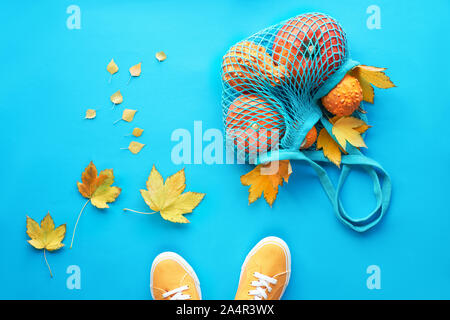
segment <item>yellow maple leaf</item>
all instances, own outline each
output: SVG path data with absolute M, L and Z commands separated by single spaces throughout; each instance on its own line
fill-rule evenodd
M 82 183 L 77 182 L 78 190 L 84 197 L 89 199 L 94 206 L 101 209 L 110 207 L 106 204 L 109 202 L 114 202 L 120 193 L 121 189 L 115 186 L 110 186 L 114 183 L 114 178 L 113 169 L 106 169 L 100 172 L 100 173 L 97 177 L 97 170 L 95 165 L 91 161 L 82 174 Z
M 130 67 L 129 71 L 131 76 L 136 77 L 140 76 L 141 72 L 141 63 L 139 63 L 135 65 L 131 67 Z
M 372 103 L 374 102 L 374 90 L 372 85 L 381 88 L 385 89 L 395 87 L 394 83 L 390 79 L 384 72 L 387 68 L 379 68 L 371 66 L 362 65 L 358 65 L 350 71 L 350 75 L 354 76 L 360 83 L 363 93 L 363 100 Z
M 361 120 L 363 124 L 360 126 L 353 128 L 361 134 L 365 132 L 370 128 L 373 126 L 368 125 L 363 121 Z M 330 123 L 334 125 L 336 122 L 342 118 L 342 116 L 335 116 L 330 119 L 329 120 Z
M 278 194 L 278 187 L 283 185 L 283 180 L 287 183 L 290 175 L 292 172 L 292 168 L 289 160 L 283 160 L 279 161 L 275 161 L 268 164 L 261 164 L 257 166 L 247 174 L 241 176 L 241 183 L 245 186 L 250 186 L 248 200 L 249 198 L 249 204 L 253 203 L 263 195 L 267 203 L 272 206 Z
M 346 143 L 348 142 L 355 147 L 367 147 L 359 131 L 355 129 L 364 126 L 365 122 L 359 119 L 352 117 L 342 117 L 335 122 L 332 128 L 332 132 L 335 137 L 337 141 L 344 150 L 346 150 Z
M 107 70 L 111 75 L 117 73 L 119 69 L 117 65 L 112 58 L 111 60 L 107 66 Z
M 323 153 L 325 157 L 326 157 L 337 166 L 340 167 L 341 159 L 341 153 L 342 149 L 341 148 L 336 142 L 329 134 L 325 128 L 322 128 L 320 132 L 319 133 L 317 141 L 317 150 L 323 149 Z
M 126 208 L 123 210 L 146 214 L 154 214 L 152 213 L 160 212 L 161 217 L 166 220 L 177 223 L 189 223 L 189 220 L 182 216 L 187 213 L 191 213 L 198 205 L 201 202 L 205 195 L 204 193 L 190 192 L 183 193 L 186 187 L 185 180 L 185 174 L 184 169 L 181 170 L 167 178 L 165 182 L 161 175 L 153 165 L 153 167 L 146 184 L 148 190 L 142 189 L 140 191 L 143 198 L 146 203 L 154 212 L 148 213 L 140 212 Z
M 44 254 L 44 258 L 52 278 L 52 272 L 47 260 L 45 252 L 46 250 L 50 251 L 54 251 L 59 249 L 65 245 L 62 242 L 65 236 L 66 230 L 66 224 L 61 225 L 55 229 L 55 225 L 50 213 L 46 213 L 48 214 L 42 219 L 40 226 L 36 221 L 31 218 L 27 216 L 26 220 L 27 230 L 27 235 L 32 239 L 27 241 L 35 248 L 40 250 L 43 249 Z
M 347 153 L 331 136 L 325 128 L 322 128 L 319 134 L 317 141 L 317 145 L 316 149 L 318 150 L 323 149 L 324 156 L 326 157 L 333 163 L 337 166 L 340 167 L 342 153 L 346 154 Z M 361 120 L 363 122 L 358 126 L 353 128 L 357 133 L 361 134 L 368 130 L 371 127 Z M 339 116 L 334 116 L 333 118 L 329 119 L 330 123 L 334 125 L 335 123 L 343 117 Z
M 102 171 L 97 176 L 97 169 L 93 162 L 91 161 L 82 174 L 82 182 L 77 182 L 78 189 L 82 196 L 88 199 L 82 208 L 78 216 L 74 229 L 70 248 L 72 248 L 74 237 L 79 219 L 86 206 L 90 202 L 94 206 L 100 209 L 109 208 L 107 203 L 114 202 L 121 192 L 121 188 L 112 185 L 114 181 L 113 169 L 106 169 Z

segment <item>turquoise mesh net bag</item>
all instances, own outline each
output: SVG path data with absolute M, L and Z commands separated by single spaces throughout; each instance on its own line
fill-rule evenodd
M 375 161 L 363 155 L 358 149 L 348 144 L 341 160 L 342 168 L 337 186 L 333 184 L 326 171 L 319 163 L 330 162 L 321 151 L 316 151 L 316 144 L 306 145 L 306 137 L 312 128 L 325 128 L 332 138 L 336 140 L 332 132 L 332 125 L 329 120 L 332 116 L 322 107 L 320 99 L 325 96 L 359 63 L 349 58 L 346 34 L 338 22 L 329 16 L 321 13 L 309 13 L 297 16 L 265 29 L 232 46 L 223 58 L 221 75 L 223 84 L 222 105 L 227 144 L 231 144 L 240 160 L 256 164 L 265 163 L 277 160 L 296 160 L 308 162 L 316 172 L 338 218 L 346 225 L 356 231 L 361 232 L 368 230 L 381 220 L 389 205 L 391 193 L 390 178 L 384 169 Z M 350 171 L 355 167 L 359 167 L 366 171 L 373 181 L 376 208 L 364 218 L 354 218 L 347 214 L 340 199 L 341 190 Z M 367 122 L 366 115 L 357 110 L 351 115 Z

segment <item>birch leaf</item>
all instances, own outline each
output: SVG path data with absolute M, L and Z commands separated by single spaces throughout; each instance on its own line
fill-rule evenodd
M 123 112 L 122 116 L 122 120 L 123 120 L 127 122 L 131 122 L 134 118 L 134 116 L 137 111 L 138 110 L 126 109 Z
M 160 62 L 164 61 L 164 59 L 165 61 L 167 57 L 166 54 L 162 51 L 158 52 L 155 55 L 156 59 Z
M 132 134 L 132 135 L 136 137 L 140 137 L 142 134 L 144 130 L 140 128 L 137 127 L 133 129 Z
M 107 71 L 112 75 L 116 73 L 119 69 L 117 65 L 112 58 L 111 60 L 107 66 Z
M 139 63 L 135 65 L 130 68 L 129 71 L 131 76 L 136 77 L 140 76 L 141 72 L 141 63 Z
M 85 119 L 94 119 L 96 116 L 96 110 L 92 109 L 87 109 L 86 112 Z
M 111 102 L 115 105 L 119 104 L 123 102 L 123 97 L 119 89 L 118 91 L 113 94 L 110 98 Z
M 142 148 L 146 145 L 135 141 L 131 141 L 127 149 L 134 154 L 138 154 L 142 149 Z

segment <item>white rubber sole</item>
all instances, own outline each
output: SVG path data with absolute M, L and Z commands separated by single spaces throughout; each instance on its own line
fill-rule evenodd
M 159 254 L 154 260 L 152 264 L 150 275 L 150 290 L 153 300 L 155 300 L 155 299 L 152 288 L 153 288 L 153 275 L 154 269 L 158 263 L 162 261 L 163 260 L 170 259 L 175 261 L 179 263 L 185 270 L 194 280 L 195 285 L 197 290 L 199 294 L 199 299 L 202 299 L 201 291 L 200 286 L 200 282 L 194 270 L 188 263 L 188 262 L 179 255 L 173 252 L 164 252 L 160 254 Z
M 291 256 L 289 248 L 285 242 L 281 239 L 273 236 L 268 237 L 264 238 L 255 245 L 248 254 L 245 259 L 242 265 L 239 280 L 240 284 L 243 273 L 245 267 L 248 261 L 256 252 L 260 248 L 264 245 L 269 243 L 278 245 L 282 248 L 285 253 L 286 259 L 287 272 L 286 283 L 280 296 L 280 300 L 283 295 L 289 283 L 291 271 Z

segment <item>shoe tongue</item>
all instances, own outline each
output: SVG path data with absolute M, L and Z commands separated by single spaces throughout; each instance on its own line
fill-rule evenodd
M 255 262 L 255 266 L 253 271 L 252 269 L 252 275 L 255 271 L 265 276 L 269 277 L 273 277 L 274 273 L 271 266 L 266 264 L 264 264 L 264 265 L 257 262 Z

